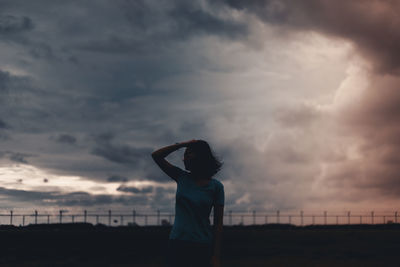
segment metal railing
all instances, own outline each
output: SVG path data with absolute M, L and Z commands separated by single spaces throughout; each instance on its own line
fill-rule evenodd
M 252 211 L 242 212 L 229 210 L 224 213 L 224 225 L 250 225 L 273 224 L 291 224 L 301 226 L 305 225 L 350 224 L 379 224 L 398 223 L 398 212 L 377 212 L 373 211 L 367 212 L 354 212 L 349 211 L 345 212 L 328 213 L 327 211 L 306 213 L 302 211 L 296 212 L 282 212 L 278 210 L 273 212 L 262 212 Z M 0 224 L 24 226 L 30 224 L 71 223 L 81 223 L 104 224 L 109 226 L 128 225 L 172 225 L 175 215 L 174 213 L 157 211 L 153 212 L 138 212 L 135 210 L 128 212 L 123 212 L 119 211 L 115 212 L 111 210 L 102 213 L 96 212 L 90 212 L 86 211 L 70 213 L 66 210 L 61 210 L 56 214 L 35 210 L 31 213 L 15 213 L 12 209 L 8 212 L 0 213 Z M 211 212 L 211 224 L 213 216 Z

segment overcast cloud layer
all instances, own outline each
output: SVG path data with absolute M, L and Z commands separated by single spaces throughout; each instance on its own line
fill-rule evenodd
M 2 207 L 103 207 L 173 210 L 174 184 L 152 162 L 150 154 L 155 148 L 194 138 L 207 140 L 226 164 L 217 178 L 225 184 L 227 209 L 242 210 L 356 209 L 367 210 L 378 208 L 391 210 L 398 204 L 400 149 L 398 138 L 400 113 L 399 72 L 400 20 L 396 12 L 400 7 L 396 1 L 313 1 L 242 1 L 238 0 L 214 1 L 71 1 L 60 3 L 41 1 L 0 1 L 0 160 L 1 164 L 0 189 Z M 169 158 L 182 168 L 181 151 Z M 67 190 L 62 184 L 70 180 L 71 187 Z

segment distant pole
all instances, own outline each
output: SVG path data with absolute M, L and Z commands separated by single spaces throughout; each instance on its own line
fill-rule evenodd
M 136 212 L 137 211 L 133 210 L 133 215 L 132 213 L 133 219 L 133 224 L 137 223 L 136 222 Z
M 303 225 L 303 212 L 301 209 L 300 213 L 301 221 L 301 225 Z
M 280 212 L 281 211 L 277 210 L 277 222 L 279 225 L 280 221 Z
M 87 221 L 87 210 L 84 210 L 84 223 L 88 222 Z
M 257 211 L 253 210 L 253 225 L 257 224 L 256 223 L 256 212 Z
M 348 224 L 350 224 L 350 212 L 349 210 L 347 216 L 348 214 Z
M 74 223 L 74 217 L 76 216 L 72 215 L 71 214 L 72 219 L 72 223 Z
M 383 222 L 385 225 L 386 221 L 386 216 L 384 214 L 383 218 Z
M 373 225 L 374 223 L 374 211 L 372 211 L 371 214 L 371 219 Z
M 395 223 L 397 223 L 397 210 L 395 213 Z
M 47 215 L 47 224 L 50 224 L 50 215 Z
M 99 224 L 99 215 L 96 215 L 96 224 Z
M 14 224 L 13 223 L 13 212 L 14 211 L 10 210 L 10 225 Z
M 269 223 L 268 222 L 268 215 L 265 215 L 265 224 Z
M 145 218 L 145 226 L 149 225 L 148 224 L 148 217 L 146 213 Z
M 327 222 L 327 211 L 324 211 L 324 223 L 326 226 Z
M 35 210 L 35 224 L 37 224 L 37 220 L 38 214 L 37 210 Z
M 289 217 L 289 224 L 291 224 L 291 215 L 287 216 Z
M 362 215 L 360 215 L 360 224 L 362 224 Z
M 315 223 L 315 215 L 312 215 L 312 225 L 316 224 Z
M 59 222 L 61 225 L 62 221 L 62 212 L 64 211 L 60 210 L 59 211 Z
M 108 223 L 110 227 L 111 225 L 111 218 L 112 214 L 111 216 L 111 210 L 109 210 L 108 213 Z
M 339 222 L 339 217 L 340 216 L 336 215 L 336 223 L 338 226 Z
M 229 213 L 229 225 L 232 225 L 232 210 L 230 210 Z
M 23 224 L 22 224 L 24 227 L 25 223 L 25 215 L 23 215 Z
M 160 210 L 157 210 L 157 225 L 160 225 Z

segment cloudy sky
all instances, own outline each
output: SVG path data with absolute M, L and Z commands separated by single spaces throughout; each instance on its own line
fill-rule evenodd
M 399 2 L 394 0 L 370 0 L 350 1 L 310 0 L 297 1 L 281 0 L 195 0 L 159 0 L 39 1 L 0 0 L 0 204 L 2 210 L 68 208 L 139 210 L 173 211 L 176 185 L 156 167 L 149 155 L 153 150 L 176 142 L 194 139 L 206 139 L 224 163 L 224 169 L 215 177 L 225 184 L 226 209 L 271 211 L 276 210 L 395 210 L 400 203 L 400 123 L 400 61 Z M 167 159 L 182 167 L 182 149 Z

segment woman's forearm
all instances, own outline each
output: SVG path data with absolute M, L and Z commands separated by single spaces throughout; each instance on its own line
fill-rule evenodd
M 176 144 L 167 146 L 159 149 L 153 152 L 152 153 L 152 157 L 155 158 L 164 158 L 167 156 L 171 153 L 183 147 L 184 147 L 184 143 L 178 143 Z
M 222 232 L 222 225 L 219 224 L 214 226 L 214 235 L 213 252 L 214 256 L 215 256 L 219 257 L 221 252 L 221 248 Z

